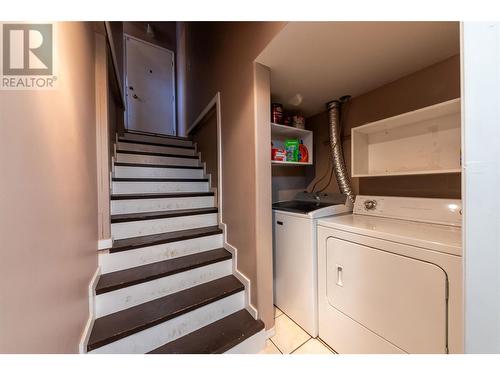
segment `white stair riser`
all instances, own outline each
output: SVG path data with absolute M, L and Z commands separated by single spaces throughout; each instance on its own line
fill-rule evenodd
M 203 178 L 204 174 L 203 169 L 195 169 L 173 168 L 164 168 L 142 167 L 115 166 L 114 173 L 114 177 L 119 178 Z
M 223 238 L 222 234 L 213 235 L 202 237 L 145 247 L 136 249 L 113 253 L 103 253 L 98 255 L 99 264 L 102 274 L 108 273 L 121 270 L 161 261 L 198 253 L 223 247 Z
M 121 162 L 143 164 L 151 164 L 170 165 L 193 166 L 200 166 L 199 159 L 189 158 L 170 157 L 164 156 L 157 156 L 137 154 L 117 153 L 116 156 L 116 161 Z
M 144 135 L 137 134 L 125 133 L 123 137 L 128 140 L 144 141 L 146 142 L 159 143 L 167 145 L 191 146 L 194 144 L 190 141 L 186 140 L 175 139 L 159 137 Z
M 217 225 L 217 213 L 207 214 L 185 216 L 159 219 L 134 221 L 130 222 L 115 223 L 111 224 L 112 239 L 119 239 L 142 236 L 169 232 L 183 230 L 213 226 Z
M 197 330 L 203 327 L 238 311 L 244 308 L 244 291 L 242 291 L 172 319 L 165 322 L 126 337 L 92 351 L 89 353 L 103 354 L 124 353 L 139 354 L 148 352 L 165 344 Z
M 118 150 L 131 151 L 141 151 L 161 153 L 180 155 L 184 155 L 195 156 L 196 154 L 194 149 L 174 147 L 164 146 L 159 146 L 146 144 L 134 143 L 118 142 L 117 147 Z
M 232 274 L 232 259 L 197 268 L 158 279 L 124 288 L 110 292 L 97 295 L 95 301 L 95 310 L 97 318 L 123 310 L 185 289 Z
M 192 181 L 157 182 L 149 181 L 145 182 L 135 181 L 113 181 L 112 188 L 113 194 L 124 194 L 147 193 L 162 193 L 185 192 L 208 192 L 209 188 L 208 181 L 202 181 L 198 182 Z
M 244 341 L 225 352 L 224 354 L 259 354 L 265 347 L 265 343 L 267 339 L 267 333 L 264 328 L 261 331 L 246 339 Z
M 192 197 L 166 198 L 150 199 L 115 200 L 111 200 L 111 215 L 133 213 L 175 210 L 205 208 L 214 207 L 215 203 L 214 196 L 194 196 Z

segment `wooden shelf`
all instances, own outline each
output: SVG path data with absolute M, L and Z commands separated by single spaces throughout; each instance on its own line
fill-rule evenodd
M 351 149 L 352 157 L 352 177 L 389 176 L 448 173 L 461 173 L 461 167 L 460 160 L 461 156 L 460 99 L 452 100 L 361 126 L 352 129 Z
M 433 174 L 442 174 L 461 173 L 461 169 L 459 168 L 455 168 L 457 169 L 449 169 L 445 170 L 445 169 L 419 171 L 397 172 L 380 173 L 362 174 L 358 174 L 352 177 L 371 177 L 394 176 L 412 175 Z
M 271 123 L 271 131 L 272 135 L 277 135 L 287 137 L 303 137 L 307 136 L 312 135 L 312 131 L 303 129 L 296 128 L 291 126 L 278 124 L 274 123 Z
M 272 165 L 287 166 L 294 166 L 313 165 L 313 132 L 309 130 L 300 129 L 290 126 L 271 123 L 271 140 L 275 143 L 284 143 L 288 139 L 295 139 L 302 140 L 303 144 L 307 148 L 309 156 L 309 161 L 307 162 L 277 161 L 272 161 Z
M 313 165 L 313 163 L 309 161 L 310 162 L 301 162 L 283 161 L 278 161 L 272 160 L 272 165 L 292 166 L 302 166 Z

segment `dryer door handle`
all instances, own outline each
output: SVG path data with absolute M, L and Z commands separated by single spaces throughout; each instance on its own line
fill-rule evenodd
M 337 280 L 336 285 L 343 287 L 343 267 L 344 266 L 336 264 L 337 270 Z

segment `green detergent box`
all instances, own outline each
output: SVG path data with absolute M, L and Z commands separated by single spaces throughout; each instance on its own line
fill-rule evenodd
M 286 140 L 284 144 L 286 153 L 286 161 L 298 162 L 299 158 L 299 140 L 297 139 L 289 139 L 291 140 Z

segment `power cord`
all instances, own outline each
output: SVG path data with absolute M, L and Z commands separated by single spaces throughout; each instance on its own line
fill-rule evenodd
M 310 190 L 309 193 L 313 193 L 315 188 L 317 185 L 319 183 L 327 176 L 331 169 L 332 171 L 333 169 L 333 167 L 332 162 L 330 157 L 329 156 L 328 161 L 329 161 L 327 169 L 323 176 L 315 182 L 313 186 Z

